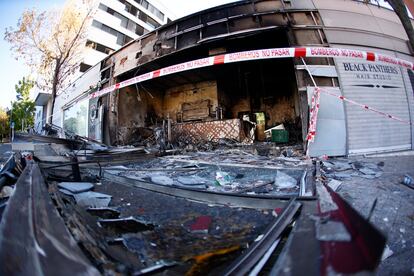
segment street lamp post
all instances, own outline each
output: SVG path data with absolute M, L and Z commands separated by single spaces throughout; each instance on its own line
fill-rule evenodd
M 11 136 L 11 141 L 13 144 L 14 136 L 14 122 L 12 118 L 13 114 L 13 103 L 11 102 L 10 120 Z

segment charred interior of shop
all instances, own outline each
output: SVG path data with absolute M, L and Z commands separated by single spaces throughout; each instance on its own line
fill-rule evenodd
M 146 145 L 162 139 L 163 147 L 184 146 L 190 144 L 216 143 L 223 140 L 247 144 L 255 142 L 269 141 L 273 140 L 271 128 L 279 126 L 283 132 L 277 141 L 284 144 L 302 145 L 308 122 L 308 102 L 305 90 L 312 82 L 306 72 L 299 70 L 296 65 L 301 64 L 300 60 L 282 59 L 280 60 L 266 60 L 229 64 L 224 64 L 182 72 L 122 88 L 111 94 L 90 102 L 90 136 L 94 137 L 99 107 L 102 106 L 103 112 L 102 141 L 110 145 Z M 246 1 L 227 5 L 219 9 L 215 8 L 177 20 L 130 44 L 101 63 L 101 82 L 104 87 L 161 68 L 206 57 L 229 53 L 260 49 L 291 47 L 295 45 L 324 45 L 325 41 L 318 12 L 310 10 L 306 11 L 286 10 L 286 1 Z M 323 76 L 315 78 L 319 85 L 335 86 L 335 80 Z M 309 64 L 331 64 L 329 59 L 310 60 Z
M 233 139 L 239 142 L 265 141 L 264 130 L 282 123 L 289 128 L 293 142 L 300 142 L 300 136 L 299 104 L 295 84 L 294 66 L 290 59 L 280 61 L 268 61 L 223 65 L 195 71 L 181 73 L 129 87 L 120 90 L 118 97 L 118 142 L 124 145 L 136 142 L 142 134 L 142 128 L 148 128 L 161 127 L 164 120 L 171 120 L 172 128 L 179 132 L 188 132 L 188 136 L 196 136 L 205 141 L 216 141 L 220 138 Z M 286 41 L 278 40 L 280 32 L 271 31 L 264 34 L 254 35 L 241 39 L 224 41 L 226 47 L 231 49 L 233 45 L 247 45 L 255 41 L 256 47 L 264 47 L 256 41 L 268 42 L 268 47 L 286 46 Z M 174 64 L 178 60 L 171 55 L 168 59 L 172 59 Z M 186 57 L 193 59 L 195 55 Z M 131 78 L 127 73 L 125 78 Z M 179 137 L 170 137 L 174 140 Z

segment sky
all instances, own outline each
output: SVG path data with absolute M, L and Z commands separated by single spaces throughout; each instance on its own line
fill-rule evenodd
M 11 101 L 16 100 L 15 85 L 21 79 L 25 76 L 30 75 L 30 72 L 24 64 L 22 60 L 16 61 L 10 49 L 10 45 L 3 39 L 4 37 L 5 28 L 10 27 L 15 27 L 23 11 L 30 8 L 35 8 L 40 11 L 57 8 L 65 2 L 64 0 L 17 0 L 13 1 L 9 0 L 0 0 L 0 62 L 1 66 L 0 82 L 2 85 L 0 89 L 0 107 L 11 107 Z
M 30 75 L 30 71 L 24 64 L 22 60 L 15 60 L 13 53 L 10 50 L 10 45 L 4 39 L 4 32 L 7 27 L 15 27 L 23 11 L 30 8 L 35 8 L 40 11 L 58 8 L 64 4 L 66 0 L 0 0 L 0 63 L 2 67 L 0 77 L 0 82 L 2 86 L 0 90 L 0 106 L 4 108 L 11 106 L 11 101 L 16 100 L 15 84 L 24 77 Z M 175 17 L 180 17 L 211 7 L 235 1 L 237 0 L 197 0 L 193 1 L 185 0 L 155 0 L 168 9 Z

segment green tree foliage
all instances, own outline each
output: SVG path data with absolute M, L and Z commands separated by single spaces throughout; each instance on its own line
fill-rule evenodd
M 27 78 L 23 77 L 23 79 L 19 81 L 17 85 L 15 85 L 15 89 L 17 94 L 16 97 L 16 101 L 12 102 L 12 108 L 11 113 L 12 121 L 15 122 L 15 130 L 18 131 L 22 130 L 22 125 L 25 128 L 29 127 L 33 127 L 34 123 L 35 104 L 33 100 L 30 99 L 30 90 L 34 87 L 34 82 Z
M 6 109 L 0 107 L 0 142 L 2 142 L 4 138 L 8 136 L 9 132 L 9 117 Z
M 90 0 L 68 0 L 63 10 L 56 10 L 48 12 L 39 12 L 34 9 L 26 10 L 22 15 L 17 24 L 16 28 L 11 27 L 6 29 L 4 39 L 11 44 L 11 50 L 16 54 L 16 59 L 22 58 L 26 63 L 39 77 L 36 83 L 43 91 L 51 91 L 52 97 L 52 110 L 59 91 L 66 85 L 65 81 L 69 76 L 75 72 L 79 65 L 82 57 L 82 50 L 85 43 L 87 27 L 94 9 L 94 1 Z M 49 117 L 48 122 L 52 122 L 52 117 Z

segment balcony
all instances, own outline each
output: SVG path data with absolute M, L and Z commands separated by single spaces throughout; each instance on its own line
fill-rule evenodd
M 34 97 L 35 105 L 38 106 L 42 106 L 46 105 L 51 97 L 51 93 L 50 92 L 46 92 L 38 90 L 34 93 Z

